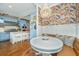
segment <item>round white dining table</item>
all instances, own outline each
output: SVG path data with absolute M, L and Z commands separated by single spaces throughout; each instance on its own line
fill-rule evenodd
M 59 39 L 54 37 L 40 36 L 35 38 L 34 38 L 30 40 L 31 46 L 34 50 L 40 53 L 42 53 L 42 55 L 50 55 L 58 52 L 62 50 L 63 48 L 63 42 Z

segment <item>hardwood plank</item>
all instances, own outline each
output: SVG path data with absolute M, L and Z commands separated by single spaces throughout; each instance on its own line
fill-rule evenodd
M 18 43 L 12 45 L 9 41 L 5 41 L 7 42 L 0 42 L 0 56 L 34 56 L 35 54 L 35 53 L 32 49 L 30 45 L 29 41 L 18 42 Z

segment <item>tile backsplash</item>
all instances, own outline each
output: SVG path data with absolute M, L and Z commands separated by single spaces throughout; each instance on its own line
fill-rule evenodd
M 78 21 L 79 17 L 79 10 L 78 12 L 79 8 L 79 4 L 71 3 L 63 3 L 59 4 L 55 6 L 50 7 L 52 15 L 51 13 L 51 17 L 47 18 L 42 18 L 40 15 L 40 9 L 41 9 L 40 7 L 38 13 L 39 25 L 45 26 L 46 25 L 53 25 L 66 24 L 76 23 L 79 22 L 79 19 Z M 77 13 L 75 12 L 78 11 Z M 78 18 L 77 18 L 77 17 L 78 17 Z

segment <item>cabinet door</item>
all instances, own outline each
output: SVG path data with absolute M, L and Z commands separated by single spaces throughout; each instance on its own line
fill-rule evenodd
M 11 39 L 10 38 L 10 34 L 6 32 L 0 32 L 0 41 L 3 41 Z
M 22 40 L 22 34 L 19 32 L 16 33 L 12 32 L 10 34 L 10 41 L 13 43 L 17 42 Z
M 22 34 L 22 39 L 24 40 L 29 39 L 29 33 L 25 32 L 23 33 Z
M 21 41 L 22 41 L 22 34 L 20 33 L 16 34 L 15 34 L 14 38 L 16 39 L 14 39 L 16 42 Z

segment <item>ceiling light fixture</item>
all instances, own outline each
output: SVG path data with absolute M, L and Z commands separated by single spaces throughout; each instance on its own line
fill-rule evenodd
M 41 17 L 44 18 L 49 18 L 51 15 L 51 11 L 50 7 L 46 4 L 44 4 L 41 9 L 40 12 Z
M 12 8 L 12 5 L 7 6 L 10 8 Z

